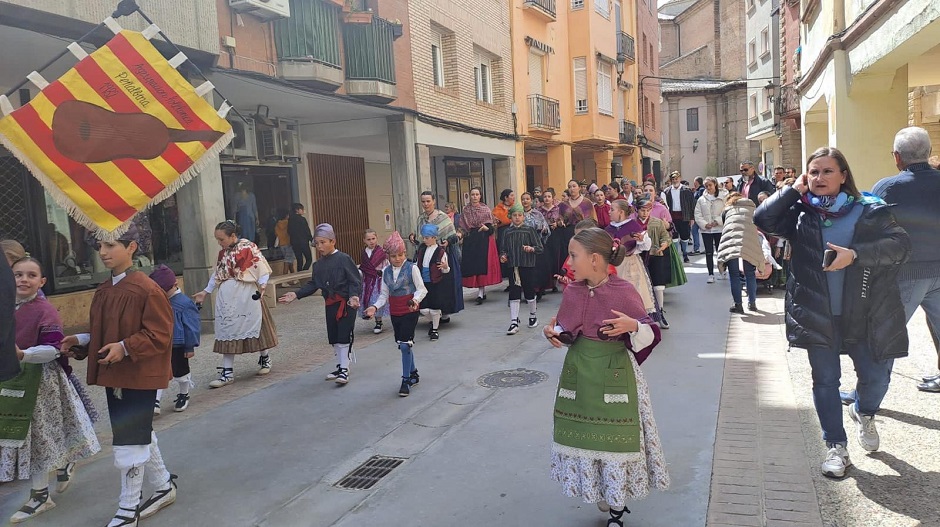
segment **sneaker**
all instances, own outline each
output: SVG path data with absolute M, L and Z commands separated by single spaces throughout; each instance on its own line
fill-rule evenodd
M 507 335 L 513 335 L 517 333 L 518 333 L 520 325 L 518 319 L 514 319 L 507 330 Z
M 538 324 L 538 318 L 533 315 L 529 317 L 528 323 L 528 327 L 531 328 L 535 328 Z
M 67 463 L 65 467 L 56 470 L 56 475 L 57 485 L 55 490 L 59 493 L 64 493 L 70 485 L 73 476 L 77 467 L 76 463 Z
M 338 376 L 340 372 L 340 367 L 337 363 L 336 367 L 336 371 L 335 369 L 334 371 L 329 373 L 325 378 L 326 381 L 330 381 L 335 380 Z
M 880 445 L 880 440 L 875 421 L 875 417 L 859 414 L 855 404 L 850 404 L 848 408 L 849 415 L 856 424 L 857 428 L 857 439 L 861 447 L 867 451 L 873 452 L 878 450 Z
M 188 394 L 179 393 L 175 401 L 174 408 L 174 412 L 182 412 L 188 408 L 189 401 L 190 397 Z
M 267 356 L 260 356 L 258 361 L 259 369 L 256 375 L 265 375 L 270 373 L 271 369 L 271 359 L 269 355 Z
M 347 368 L 339 368 L 337 372 L 337 377 L 333 380 L 338 384 L 346 385 L 349 382 L 348 377 L 349 372 Z
M 157 416 L 161 415 L 161 410 L 160 401 L 156 399 L 154 406 L 153 413 L 156 417 Z
M 828 451 L 825 459 L 821 466 L 823 475 L 832 478 L 841 478 L 845 476 L 845 472 L 848 467 L 852 465 L 848 452 L 845 447 L 840 444 L 834 444 Z
M 660 313 L 659 321 L 658 323 L 661 329 L 669 329 L 669 324 L 665 317 L 664 310 L 661 310 Z
M 438 330 L 432 329 L 429 332 L 429 337 L 431 341 L 436 341 L 440 338 Z
M 219 367 L 216 369 L 220 370 L 219 378 L 210 382 L 209 385 L 212 388 L 219 388 L 225 386 L 234 382 L 234 376 L 232 368 L 227 368 Z
M 160 510 L 174 503 L 176 499 L 177 487 L 175 481 L 178 477 L 172 473 L 165 489 L 155 491 L 153 495 L 138 506 L 139 516 L 141 519 L 149 517 L 155 514 Z
M 708 284 L 711 284 L 715 282 L 715 278 L 713 275 L 709 275 L 707 281 Z
M 756 303 L 752 302 L 748 304 L 748 310 L 753 312 L 757 312 L 758 310 Z
M 742 305 L 743 304 L 734 304 L 729 310 L 731 313 L 744 314 L 744 309 Z
M 409 379 L 409 384 L 412 386 L 418 385 L 420 381 L 420 377 L 417 370 L 415 370 L 411 372 Z
M 410 378 L 408 379 L 403 378 L 401 384 L 400 389 L 398 393 L 400 397 L 406 397 L 410 395 Z
M 30 498 L 10 519 L 10 523 L 20 523 L 28 520 L 42 513 L 55 507 L 57 505 L 50 499 L 48 487 L 40 490 L 32 489 L 30 492 Z
M 379 334 L 382 332 L 383 328 L 383 322 L 381 321 L 376 321 L 373 331 L 374 334 Z
M 719 273 L 718 278 L 718 280 L 727 280 L 728 278 L 727 272 L 723 272 L 725 273 Z

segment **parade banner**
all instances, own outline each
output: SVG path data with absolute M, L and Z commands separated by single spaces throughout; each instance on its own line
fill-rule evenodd
M 208 81 L 196 88 L 175 69 L 187 59 L 182 53 L 167 61 L 149 40 L 159 32 L 155 25 L 141 32 L 123 30 L 111 19 L 105 22 L 115 33 L 114 38 L 90 54 L 74 42 L 68 48 L 79 62 L 57 80 L 48 83 L 37 71 L 27 76 L 41 91 L 28 103 L 14 110 L 6 96 L 0 96 L 0 142 L 24 164 L 62 208 L 100 239 L 114 239 L 127 229 L 135 214 L 167 198 L 207 166 L 233 138 L 232 126 L 224 118 L 229 108 L 227 102 L 218 111 L 202 97 L 214 88 Z

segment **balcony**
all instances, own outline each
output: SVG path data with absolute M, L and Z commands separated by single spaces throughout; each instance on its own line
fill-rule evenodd
M 633 121 L 621 120 L 620 123 L 619 140 L 620 144 L 624 144 L 633 145 L 637 144 L 637 125 Z
M 285 79 L 311 85 L 315 87 L 334 90 L 343 84 L 344 78 L 341 63 L 338 34 L 340 11 L 333 3 L 319 0 L 290 0 L 291 17 L 277 20 L 273 22 L 275 44 L 279 63 L 278 69 L 281 77 Z
M 632 36 L 620 30 L 617 37 L 617 50 L 618 58 L 622 54 L 625 58 L 627 64 L 635 64 L 636 60 L 635 42 Z
M 523 8 L 530 9 L 531 11 L 547 21 L 556 21 L 556 0 L 524 0 L 523 4 Z
M 540 95 L 531 95 L 528 97 L 529 111 L 529 125 L 531 129 L 556 133 L 560 131 L 561 122 L 559 101 Z
M 393 42 L 401 27 L 374 15 L 370 24 L 344 24 L 343 32 L 346 72 L 346 93 L 352 96 L 379 103 L 387 103 L 397 98 Z
M 777 100 L 777 113 L 781 118 L 796 117 L 800 117 L 800 95 L 796 90 L 794 84 L 787 84 L 780 87 L 780 91 Z

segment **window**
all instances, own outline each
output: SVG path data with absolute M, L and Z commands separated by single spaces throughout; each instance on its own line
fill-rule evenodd
M 761 48 L 760 46 L 761 53 L 761 57 L 764 57 L 770 53 L 770 34 L 769 27 L 765 27 L 761 32 Z
M 756 4 L 755 0 L 747 0 L 747 10 L 750 11 L 756 8 Z
M 649 117 L 649 101 L 648 97 L 644 96 L 643 98 L 641 110 L 644 124 L 645 122 L 648 127 L 650 122 Z
M 492 75 L 492 67 L 490 58 L 481 52 L 475 52 L 475 64 L 474 71 L 476 100 L 492 104 L 493 102 Z
M 650 59 L 650 55 L 648 53 L 648 49 L 652 49 L 648 45 L 648 40 L 645 32 L 642 36 L 642 44 L 643 48 L 642 50 L 643 56 L 643 60 L 644 64 L 649 64 Z
M 610 17 L 610 5 L 609 0 L 594 0 L 594 7 L 596 12 L 609 19 Z
M 650 128 L 656 130 L 656 109 L 654 101 L 650 101 Z
M 698 108 L 688 108 L 686 112 L 687 124 L 686 131 L 699 131 L 699 121 Z
M 611 64 L 604 61 L 598 61 L 597 66 L 598 111 L 600 113 L 606 115 L 613 115 L 612 97 L 612 71 Z
M 758 102 L 756 93 L 749 96 L 749 117 L 752 119 L 756 119 L 758 115 Z
M 770 97 L 765 95 L 761 97 L 762 104 L 761 105 L 761 112 L 764 114 L 770 113 L 772 108 Z
M 584 0 L 571 0 L 571 9 L 574 10 L 582 9 L 584 6 Z
M 445 87 L 444 62 L 443 37 L 441 33 L 432 30 L 432 39 L 431 50 L 434 81 L 434 85 L 440 87 Z
M 757 47 L 756 40 L 751 40 L 748 44 L 748 52 L 747 57 L 748 65 L 754 65 L 757 60 Z
M 575 93 L 575 112 L 579 114 L 587 113 L 589 107 L 588 102 L 586 57 L 578 57 L 573 59 L 573 69 Z
M 530 49 L 528 56 L 529 95 L 542 95 L 544 82 L 543 65 L 544 56 L 531 48 Z

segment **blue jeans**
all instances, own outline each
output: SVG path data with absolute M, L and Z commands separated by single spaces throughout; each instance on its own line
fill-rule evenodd
M 929 322 L 933 328 L 940 328 L 940 277 L 933 278 L 912 280 L 899 280 L 901 299 L 905 309 L 905 314 L 908 321 L 911 319 L 918 306 L 923 307 Z
M 880 361 L 875 360 L 867 342 L 858 342 L 850 343 L 842 341 L 840 326 L 840 317 L 834 317 L 835 334 L 832 347 L 815 347 L 808 350 L 808 356 L 812 374 L 814 403 L 823 433 L 823 439 L 829 445 L 838 443 L 844 446 L 848 443 L 843 423 L 842 407 L 839 390 L 841 374 L 840 351 L 844 348 L 853 361 L 858 379 L 855 390 L 855 406 L 858 413 L 863 415 L 874 416 L 880 408 L 881 403 L 888 390 L 893 363 L 893 358 Z
M 691 229 L 691 233 L 693 244 L 693 252 L 699 252 L 701 247 L 700 229 L 697 222 L 693 222 Z
M 726 263 L 726 267 L 729 273 L 731 292 L 735 306 L 742 304 L 741 284 L 741 275 L 739 259 L 735 258 L 730 260 Z M 756 302 L 757 287 L 756 278 L 756 268 L 751 263 L 744 261 L 744 275 L 750 305 Z

